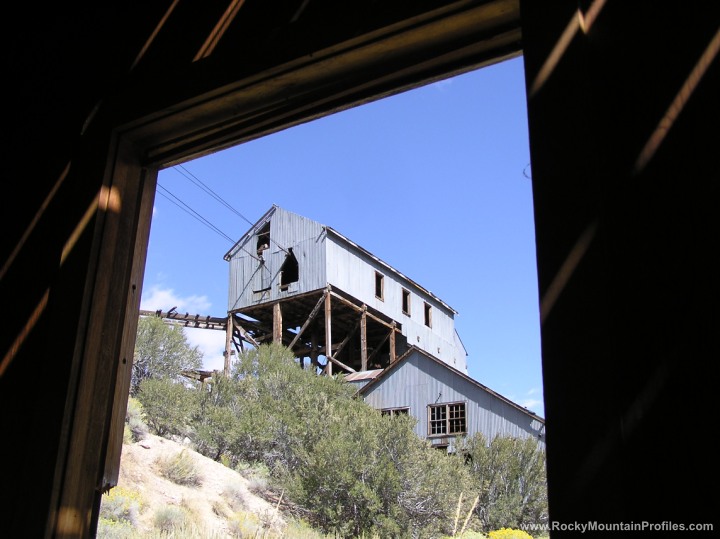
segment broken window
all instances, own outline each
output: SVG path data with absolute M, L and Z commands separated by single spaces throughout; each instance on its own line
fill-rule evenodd
M 427 327 L 432 327 L 432 306 L 426 302 L 424 305 L 424 322 Z
M 467 432 L 466 417 L 466 408 L 465 403 L 449 403 L 451 404 L 429 405 L 429 416 L 428 436 L 447 435 L 462 434 Z
M 384 277 L 380 272 L 375 272 L 375 296 L 379 299 L 384 300 Z
M 404 289 L 402 291 L 402 312 L 407 315 L 409 316 L 410 314 L 410 293 L 408 290 Z
M 298 262 L 291 247 L 286 257 L 280 270 L 280 286 L 283 290 L 287 288 L 290 283 L 297 282 L 299 279 L 299 267 Z
M 263 251 L 269 248 L 270 244 L 270 222 L 266 222 L 260 229 L 257 234 L 257 243 L 256 247 L 258 256 L 261 256 Z
M 401 408 L 387 408 L 381 410 L 381 415 L 384 416 L 390 416 L 390 417 L 398 415 L 409 415 L 409 407 L 403 407 Z

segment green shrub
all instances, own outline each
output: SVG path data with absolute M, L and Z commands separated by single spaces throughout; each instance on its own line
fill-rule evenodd
M 228 522 L 228 529 L 231 536 L 240 538 L 249 537 L 256 537 L 261 529 L 261 524 L 259 518 L 254 514 L 241 511 L 235 514 Z
M 181 530 L 190 526 L 190 520 L 186 511 L 180 507 L 172 505 L 167 505 L 156 510 L 154 517 L 154 524 L 157 529 L 162 532 L 169 533 Z
M 112 489 L 102 497 L 100 511 L 100 518 L 114 522 L 127 523 L 131 526 L 136 526 L 142 503 L 141 497 L 139 493 L 119 486 Z
M 294 539 L 328 539 L 334 536 L 324 534 L 312 528 L 309 523 L 303 520 L 291 520 L 287 525 L 283 533 L 283 537 L 286 537 Z
M 129 431 L 129 443 L 139 441 L 145 438 L 148 432 L 148 427 L 143 418 L 143 408 L 141 403 L 138 399 L 131 396 L 128 401 L 126 416 L 126 423 L 125 428 L 126 432 Z M 128 434 L 125 434 L 125 438 L 127 438 Z
M 131 539 L 135 532 L 133 526 L 128 522 L 124 521 L 110 520 L 106 518 L 100 517 L 98 524 L 96 537 L 99 539 Z
M 187 486 L 199 486 L 202 482 L 195 463 L 190 455 L 184 449 L 179 452 L 169 456 L 160 457 L 158 460 L 160 471 L 163 476 L 177 484 Z
M 157 435 L 167 437 L 174 435 L 183 436 L 187 434 L 192 416 L 197 410 L 199 395 L 198 391 L 186 387 L 182 384 L 169 379 L 152 378 L 143 380 L 140 384 L 137 398 L 142 405 L 144 419 L 151 430 Z
M 223 488 L 222 495 L 223 497 L 232 508 L 237 511 L 245 508 L 246 504 L 245 490 L 238 480 L 227 485 Z

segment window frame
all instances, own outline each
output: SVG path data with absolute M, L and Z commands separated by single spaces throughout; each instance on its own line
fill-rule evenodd
M 380 273 L 379 271 L 375 271 L 375 297 L 380 300 L 384 302 L 384 274 Z
M 401 414 L 406 415 L 410 415 L 410 409 L 409 405 L 404 407 L 398 407 L 384 408 L 380 410 L 381 415 L 393 417 Z
M 429 438 L 453 436 L 463 435 L 468 433 L 468 424 L 467 401 L 453 401 L 453 402 L 429 404 L 427 407 L 427 432 Z M 457 417 L 451 417 L 451 407 L 462 405 L 462 418 L 461 416 L 463 431 L 451 431 L 452 423 L 453 419 L 457 420 Z M 432 413 L 434 409 L 444 409 L 444 417 L 441 419 L 432 419 Z M 433 432 L 433 428 L 434 424 L 443 424 L 445 429 L 441 432 Z
M 424 303 L 424 325 L 427 327 L 432 328 L 432 305 L 426 301 Z
M 401 307 L 402 313 L 408 316 L 411 316 L 411 294 L 409 290 L 405 288 L 402 288 L 401 297 Z

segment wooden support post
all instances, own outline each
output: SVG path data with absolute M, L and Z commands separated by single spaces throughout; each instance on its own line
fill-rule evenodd
M 332 352 L 332 342 L 331 319 L 332 309 L 331 298 L 331 294 L 327 294 L 325 298 L 325 329 L 326 357 L 330 356 Z M 326 374 L 332 375 L 332 364 L 329 359 L 326 365 Z
M 282 314 L 281 304 L 278 302 L 273 305 L 273 342 L 282 344 L 283 327 Z
M 367 313 L 365 307 L 361 317 L 360 333 L 361 361 L 361 371 L 366 371 L 368 366 L 367 343 Z
M 310 356 L 312 365 L 316 368 L 319 367 L 318 358 L 318 336 L 316 331 L 313 331 L 311 335 L 311 345 Z
M 234 325 L 233 324 L 233 314 L 228 315 L 226 330 L 226 339 L 224 355 L 224 370 L 223 372 L 226 377 L 228 377 L 230 373 L 231 361 L 230 362 L 231 352 L 231 348 L 233 340 Z
M 389 352 L 390 358 L 390 364 L 394 363 L 396 359 L 396 352 L 395 348 L 396 342 L 396 333 L 395 322 L 393 322 L 391 331 L 390 336 L 389 348 L 390 348 Z

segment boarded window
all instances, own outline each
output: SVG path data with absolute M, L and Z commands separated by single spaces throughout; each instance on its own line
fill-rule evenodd
M 431 436 L 445 435 L 462 434 L 467 432 L 466 417 L 466 408 L 465 403 L 448 403 L 450 404 L 430 405 L 428 412 L 428 435 Z
M 402 291 L 402 312 L 407 315 L 409 316 L 410 314 L 410 293 L 408 290 L 404 289 Z
M 263 251 L 269 248 L 270 244 L 270 222 L 267 222 L 262 226 L 258 232 L 257 237 L 257 243 L 256 247 L 258 256 L 262 255 Z
M 380 272 L 375 272 L 375 296 L 383 301 L 384 298 L 384 277 Z
M 290 248 L 281 268 L 280 283 L 281 289 L 287 288 L 290 283 L 297 282 L 299 279 L 299 267 L 298 262 L 291 248 Z
M 424 305 L 424 322 L 427 327 L 432 327 L 432 306 L 426 302 Z

